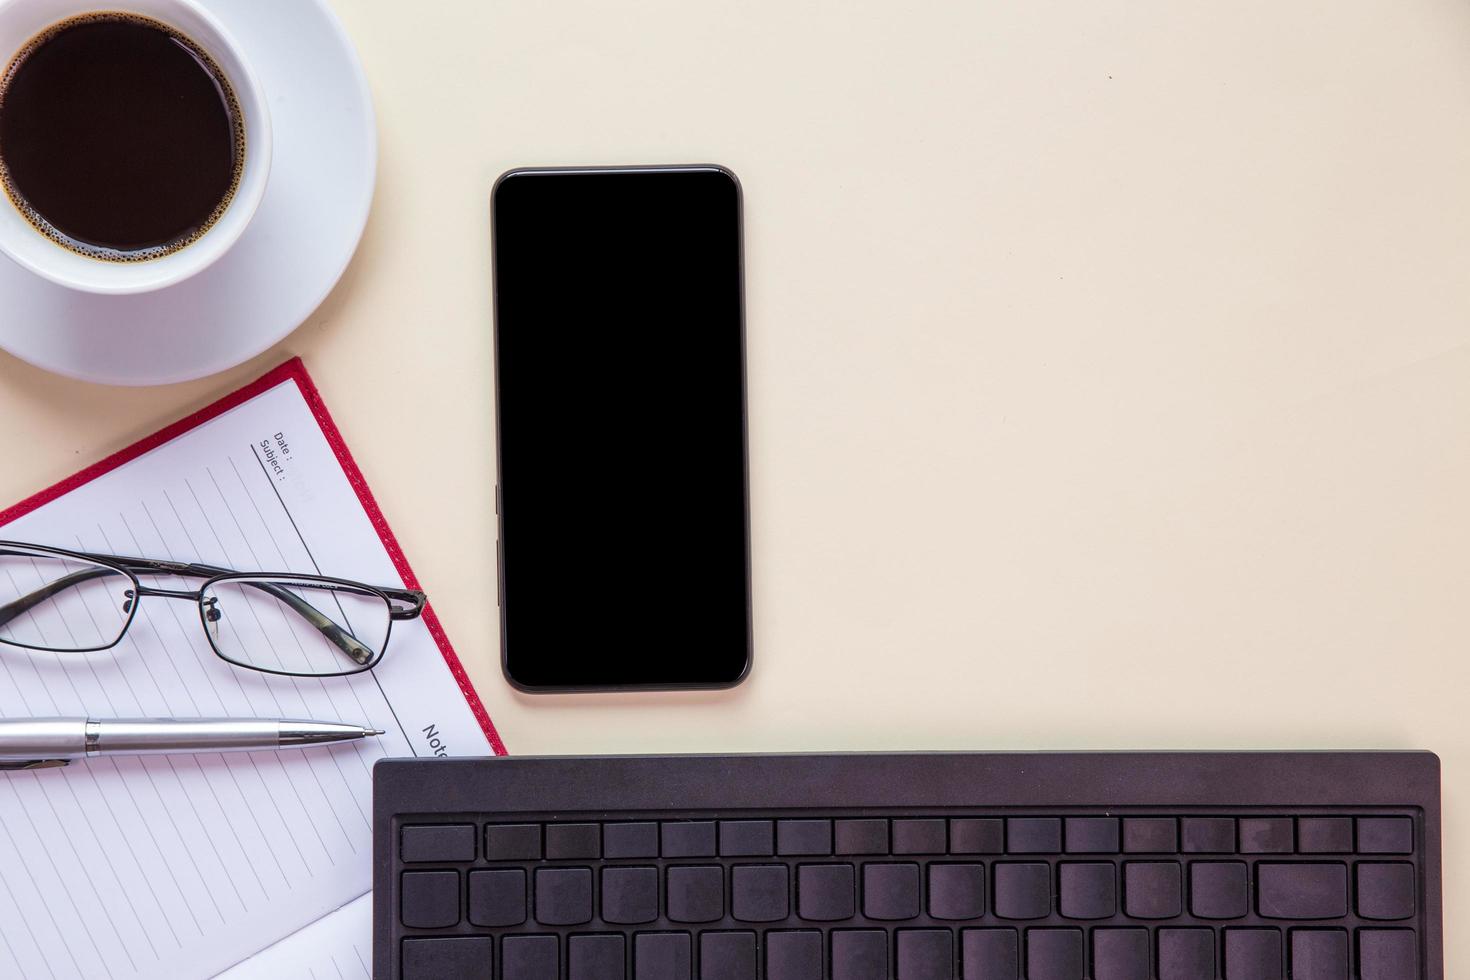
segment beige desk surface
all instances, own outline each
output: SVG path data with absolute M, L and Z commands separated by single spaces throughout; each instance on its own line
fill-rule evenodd
M 366 64 L 380 117 L 381 175 L 365 243 L 342 285 L 301 329 L 272 352 L 215 379 L 157 390 L 112 389 L 62 381 L 0 354 L 0 499 L 12 500 L 64 476 L 296 353 L 303 354 L 514 753 L 699 750 L 1123 747 L 1430 747 L 1444 758 L 1448 961 L 1452 976 L 1469 970 L 1470 816 L 1470 8 L 1458 0 L 1323 0 L 1181 4 L 1167 0 L 926 3 L 444 0 L 406 11 L 391 0 L 337 0 Z M 702 161 L 732 166 L 746 190 L 756 669 L 746 685 L 725 695 L 532 698 L 514 695 L 498 674 L 495 583 L 484 559 L 494 540 L 488 191 L 497 174 L 516 165 Z

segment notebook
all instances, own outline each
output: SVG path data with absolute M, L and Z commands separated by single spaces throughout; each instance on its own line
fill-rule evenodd
M 354 980 L 372 980 L 372 894 L 368 893 L 339 910 L 286 937 L 273 945 L 221 974 L 216 980 Z
M 430 606 L 420 620 L 396 623 L 384 660 L 368 674 L 320 679 L 277 677 L 230 666 L 212 653 L 188 603 L 149 599 L 119 647 L 101 653 L 60 656 L 0 646 L 0 717 L 59 715 L 296 717 L 357 722 L 386 730 L 384 737 L 306 751 L 105 758 L 60 769 L 0 774 L 0 976 L 96 980 L 209 977 L 233 967 L 236 978 L 364 976 L 371 931 L 364 897 L 371 888 L 371 767 L 378 757 L 504 754 L 504 748 Z M 417 587 L 417 582 L 299 358 L 192 416 L 0 514 L 0 538 L 81 550 L 203 562 L 237 569 L 337 575 L 383 586 Z M 271 965 L 284 955 L 292 970 Z

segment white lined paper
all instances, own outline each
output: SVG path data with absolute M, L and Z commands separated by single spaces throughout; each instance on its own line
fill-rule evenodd
M 218 980 L 371 980 L 371 936 L 372 896 L 370 892 L 341 909 L 335 911 L 221 974 Z
M 455 754 L 487 754 L 491 749 L 423 622 L 396 622 L 383 663 L 366 675 L 316 679 L 276 677 L 228 665 L 209 649 L 195 603 L 147 596 L 119 647 L 102 653 L 57 655 L 0 646 L 0 716 L 260 716 L 348 720 L 385 729 L 386 736 L 320 750 L 105 759 L 58 769 L 0 775 L 0 976 L 110 979 L 211 976 L 366 894 L 371 884 L 371 764 L 382 755 L 427 754 L 427 727 Z M 236 569 L 338 575 L 385 586 L 403 585 L 386 550 L 295 383 L 290 380 L 1 528 L 0 538 L 80 550 L 199 562 Z

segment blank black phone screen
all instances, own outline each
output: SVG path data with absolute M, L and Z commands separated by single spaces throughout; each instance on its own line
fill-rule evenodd
M 579 171 L 515 170 L 498 181 L 492 202 L 499 491 L 502 655 L 511 682 L 531 690 L 728 686 L 744 678 L 751 651 L 741 248 L 741 195 L 735 177 L 718 167 Z

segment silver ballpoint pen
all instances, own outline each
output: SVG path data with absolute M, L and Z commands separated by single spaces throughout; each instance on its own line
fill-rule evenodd
M 203 753 L 270 750 L 313 746 L 382 735 L 383 731 L 344 723 L 303 720 L 206 718 L 188 719 L 117 719 L 99 720 L 83 717 L 14 719 L 0 721 L 0 770 L 25 770 L 65 766 L 72 761 L 105 754 Z

